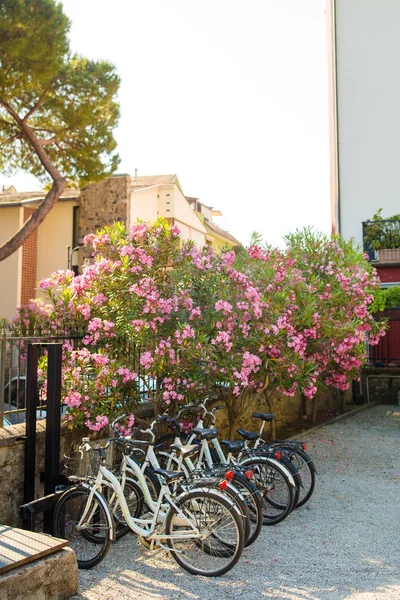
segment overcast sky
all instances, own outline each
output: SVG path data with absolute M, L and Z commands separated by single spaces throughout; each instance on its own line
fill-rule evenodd
M 198 197 L 205 204 L 220 209 L 225 217 L 218 220 L 244 243 L 248 243 L 252 231 L 257 230 L 271 243 L 278 244 L 287 231 L 309 225 L 326 232 L 330 231 L 328 141 L 328 108 L 325 0 L 63 0 L 64 12 L 72 19 L 71 44 L 73 50 L 94 59 L 107 59 L 115 64 L 122 80 L 120 92 L 121 117 L 116 136 L 122 161 L 118 172 L 142 175 L 176 173 L 186 195 Z M 11 180 L 19 191 L 37 189 L 35 179 L 19 175 Z

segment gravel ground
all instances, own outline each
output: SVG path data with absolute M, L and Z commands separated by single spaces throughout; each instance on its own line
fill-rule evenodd
M 400 600 L 400 463 L 398 459 L 400 442 L 400 407 L 380 405 L 358 412 L 348 417 L 302 435 L 319 472 L 315 491 L 308 505 L 294 512 L 282 523 L 274 527 L 264 527 L 259 539 L 245 551 L 239 563 L 225 576 L 215 579 L 191 576 L 181 569 L 165 551 L 146 552 L 140 548 L 134 535 L 127 536 L 112 547 L 106 559 L 95 569 L 80 572 L 80 594 L 74 600 L 187 600 L 252 599 L 268 598 L 286 600 Z

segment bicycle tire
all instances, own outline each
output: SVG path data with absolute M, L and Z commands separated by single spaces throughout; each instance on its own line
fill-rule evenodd
M 242 520 L 244 538 L 245 542 L 244 545 L 247 547 L 251 532 L 250 521 L 250 516 L 248 507 L 245 501 L 241 496 L 240 490 L 234 485 L 236 484 L 227 485 L 226 489 L 222 491 L 217 487 L 221 478 L 214 478 L 216 480 L 208 479 L 204 482 L 201 478 L 197 481 L 196 479 L 191 482 L 193 487 L 210 490 L 215 490 L 219 493 L 227 495 L 236 506 Z
M 297 470 L 300 476 L 303 488 L 300 491 L 300 496 L 295 508 L 299 508 L 305 505 L 309 500 L 314 492 L 316 481 L 316 469 L 314 463 L 309 455 L 305 451 L 300 448 L 294 448 L 289 451 L 294 454 L 295 458 L 294 463 Z
M 247 547 L 254 543 L 259 536 L 262 529 L 263 521 L 263 508 L 259 492 L 256 486 L 241 475 L 237 473 L 235 473 L 233 480 L 234 485 L 238 488 L 241 493 L 248 508 L 250 524 L 250 531 L 244 547 Z
M 298 502 L 295 506 L 296 509 L 301 507 L 309 501 L 314 491 L 316 483 L 316 475 L 317 473 L 315 465 L 308 453 L 299 446 L 289 441 L 274 441 L 269 443 L 264 441 L 264 443 L 275 450 L 281 450 L 286 453 L 296 468 L 301 479 L 302 485 Z
M 266 455 L 271 458 L 274 458 L 289 471 L 293 478 L 295 485 L 294 491 L 293 510 L 297 508 L 300 497 L 300 492 L 302 485 L 302 481 L 299 473 L 295 465 L 291 460 L 284 448 L 278 448 L 278 452 L 280 450 L 282 455 L 280 458 L 276 458 L 277 449 L 271 452 L 268 450 L 264 451 Z M 260 455 L 263 456 L 264 452 L 262 447 L 256 450 L 260 450 Z M 281 505 L 277 504 L 272 504 L 277 508 L 281 508 Z M 269 502 L 273 503 L 272 498 Z
M 76 552 L 78 567 L 82 569 L 89 569 L 100 563 L 109 551 L 111 543 L 111 531 L 113 527 L 112 516 L 107 507 L 105 499 L 97 492 L 92 500 L 95 504 L 94 509 L 89 509 L 92 516 L 91 524 L 85 524 L 91 528 L 90 535 L 84 535 L 85 529 L 78 531 L 76 527 L 86 506 L 90 490 L 82 486 L 78 486 L 69 490 L 59 499 L 55 508 L 53 519 L 53 535 L 69 541 L 70 547 Z M 94 530 L 99 535 L 94 535 Z

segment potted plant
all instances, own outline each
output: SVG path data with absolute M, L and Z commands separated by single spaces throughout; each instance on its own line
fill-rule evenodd
M 378 260 L 384 262 L 400 262 L 400 214 L 394 215 L 387 219 L 382 219 L 382 209 L 379 209 L 370 220 L 366 221 L 364 240 L 374 252 L 378 252 Z

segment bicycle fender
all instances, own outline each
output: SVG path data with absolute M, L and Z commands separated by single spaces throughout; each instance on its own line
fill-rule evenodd
M 204 488 L 200 487 L 190 489 L 190 492 L 184 492 L 178 496 L 178 497 L 174 502 L 178 503 L 180 500 L 182 498 L 189 494 L 194 493 L 207 493 L 214 494 L 228 502 L 234 510 L 237 510 L 236 504 L 234 502 L 229 496 L 224 494 L 218 490 L 215 489 L 211 490 L 208 488 Z
M 93 494 L 99 504 L 103 507 L 106 517 L 107 515 L 108 524 L 110 528 L 110 538 L 112 542 L 116 539 L 114 518 L 113 520 L 113 518 L 107 502 L 102 494 L 97 491 Z

